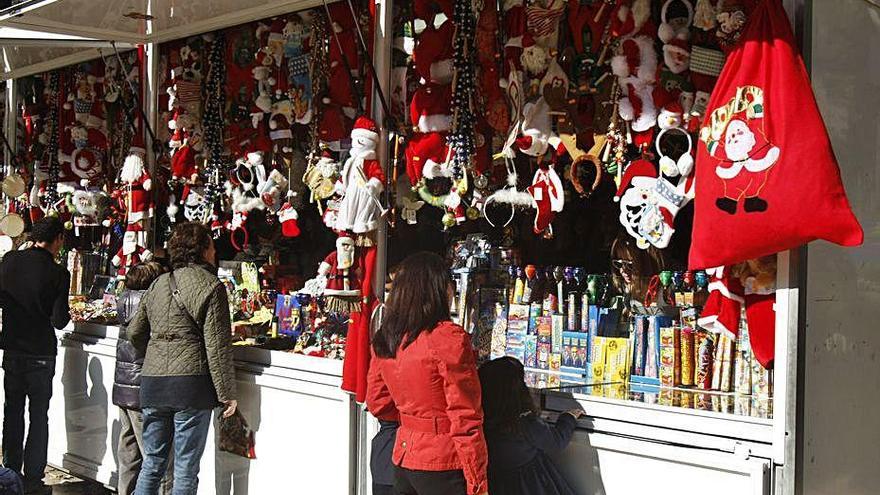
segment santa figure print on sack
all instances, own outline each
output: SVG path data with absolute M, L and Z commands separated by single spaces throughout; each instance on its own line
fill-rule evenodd
M 351 134 L 352 147 L 349 156 L 344 165 L 340 179 L 336 186 L 336 192 L 342 196 L 334 224 L 334 230 L 341 232 L 348 231 L 358 234 L 370 232 L 376 229 L 385 211 L 378 198 L 384 187 L 385 176 L 379 163 L 376 158 L 376 151 L 379 135 L 374 122 L 367 117 L 361 116 L 356 121 Z
M 746 212 L 764 212 L 767 208 L 767 202 L 759 196 L 767 183 L 771 169 L 780 157 L 780 149 L 765 139 L 761 124 L 763 120 L 763 91 L 759 87 L 747 86 L 739 88 L 735 96 L 725 105 L 713 111 L 707 121 L 710 125 L 701 129 L 701 139 L 706 145 L 710 155 L 720 161 L 715 168 L 715 175 L 722 181 L 724 196 L 716 199 L 716 207 L 730 214 L 736 214 L 739 202 L 743 201 L 742 209 Z

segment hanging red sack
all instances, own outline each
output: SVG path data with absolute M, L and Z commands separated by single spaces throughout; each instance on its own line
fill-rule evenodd
M 753 11 L 740 45 L 732 51 L 712 93 L 700 133 L 696 166 L 696 186 L 694 227 L 689 263 L 691 270 L 728 265 L 794 248 L 816 239 L 823 239 L 845 246 L 861 245 L 864 233 L 851 210 L 842 185 L 838 166 L 803 63 L 797 51 L 789 23 L 780 0 L 765 0 Z

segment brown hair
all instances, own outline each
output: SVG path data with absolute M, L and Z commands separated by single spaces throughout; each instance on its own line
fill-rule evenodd
M 160 263 L 155 261 L 150 261 L 144 263 L 138 264 L 130 268 L 126 274 L 125 283 L 126 288 L 133 290 L 146 290 L 159 276 L 167 271 L 166 267 Z
M 205 263 L 204 256 L 205 251 L 210 247 L 212 241 L 211 232 L 205 225 L 194 222 L 187 222 L 179 225 L 175 228 L 168 242 L 168 251 L 172 267 L 175 269 L 184 267 L 190 264 L 200 264 Z
M 664 268 L 665 264 L 662 252 L 653 246 L 649 246 L 646 250 L 637 247 L 635 239 L 628 234 L 624 232 L 619 234 L 612 244 L 611 249 L 611 260 L 621 260 L 632 263 L 629 267 L 631 278 L 630 296 L 637 301 L 643 301 L 647 292 L 650 280 L 654 275 L 658 275 Z M 620 294 L 626 294 L 626 284 L 618 269 L 612 267 L 612 279 L 615 290 Z
M 452 281 L 449 268 L 444 260 L 436 254 L 427 252 L 420 252 L 407 257 L 394 272 L 393 282 L 386 305 L 383 322 L 372 341 L 373 349 L 379 357 L 394 358 L 399 348 L 409 346 L 422 332 L 433 330 L 439 323 L 450 319 L 448 290 Z

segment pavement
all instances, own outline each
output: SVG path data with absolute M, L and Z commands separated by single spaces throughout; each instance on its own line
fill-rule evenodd
M 62 471 L 49 467 L 46 472 L 45 483 L 52 487 L 52 495 L 109 495 L 115 493 L 109 490 L 102 485 L 92 481 L 82 480 L 68 474 Z

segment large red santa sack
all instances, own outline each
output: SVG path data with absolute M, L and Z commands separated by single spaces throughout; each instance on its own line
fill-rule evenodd
M 689 263 L 691 270 L 728 265 L 794 248 L 816 239 L 823 239 L 845 246 L 861 245 L 864 233 L 851 210 L 842 185 L 838 166 L 803 63 L 797 51 L 789 23 L 780 0 L 765 0 L 754 9 L 739 46 L 731 52 L 711 96 L 700 133 L 696 165 L 696 191 L 693 235 Z

